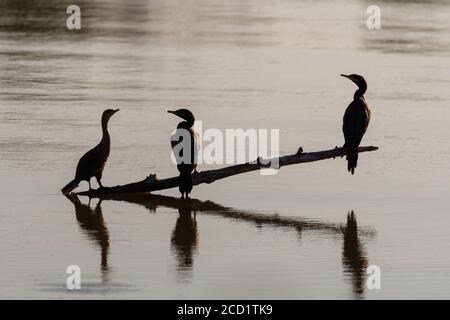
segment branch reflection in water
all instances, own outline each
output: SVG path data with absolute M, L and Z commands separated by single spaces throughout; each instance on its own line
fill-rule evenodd
M 197 213 L 205 214 L 241 222 L 250 223 L 257 228 L 265 227 L 290 229 L 295 230 L 301 238 L 302 232 L 313 231 L 312 234 L 343 237 L 342 263 L 344 268 L 344 276 L 351 276 L 352 290 L 355 298 L 364 298 L 365 274 L 368 263 L 368 258 L 362 243 L 366 240 L 375 239 L 376 231 L 369 227 L 357 227 L 356 216 L 352 210 L 348 215 L 346 224 L 325 222 L 306 218 L 288 217 L 283 217 L 276 214 L 263 214 L 251 211 L 222 206 L 211 201 L 202 201 L 194 199 L 181 199 L 167 196 L 147 194 L 100 195 L 99 201 L 95 209 L 91 209 L 89 205 L 83 205 L 74 194 L 67 196 L 75 206 L 77 219 L 81 228 L 87 232 L 97 245 L 101 247 L 101 268 L 104 273 L 108 272 L 107 258 L 109 251 L 109 234 L 101 212 L 101 202 L 107 200 L 122 201 L 140 205 L 154 213 L 158 207 L 176 209 L 179 214 L 172 232 L 171 241 L 171 250 L 177 262 L 177 272 L 182 280 L 189 279 L 193 271 L 195 256 L 199 250 L 199 240 L 200 236 L 197 221 Z

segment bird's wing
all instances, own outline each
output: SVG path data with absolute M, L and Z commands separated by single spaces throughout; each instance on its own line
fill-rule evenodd
M 187 130 L 182 128 L 177 128 L 173 135 L 171 137 L 170 141 L 173 155 L 176 159 L 177 165 L 180 165 L 183 161 L 183 143 L 179 147 L 178 144 L 182 143 L 183 140 L 184 131 L 185 130 Z M 176 150 L 175 149 L 174 151 L 175 147 L 177 147 Z M 183 131 L 179 131 L 182 130 L 184 130 Z
M 170 141 L 172 149 L 179 143 L 181 142 L 181 138 L 176 134 L 178 133 L 175 133 L 171 136 Z
M 353 101 L 348 107 L 344 115 L 343 131 L 345 139 L 346 147 L 358 147 L 366 131 L 368 124 L 368 115 L 363 101 L 359 99 Z
M 198 154 L 200 147 L 200 138 L 198 134 L 191 128 L 190 133 L 191 131 L 191 148 L 193 164 L 196 166 L 198 158 Z
M 101 162 L 99 148 L 95 147 L 84 154 L 80 159 L 77 166 L 76 173 L 76 178 L 88 178 L 94 176 L 98 170 L 104 165 Z
M 193 170 L 196 166 L 198 156 L 199 146 L 199 139 L 197 135 L 192 128 L 186 129 L 182 128 L 178 128 L 174 134 L 171 138 L 171 146 L 173 150 L 179 143 L 183 143 L 177 148 L 177 152 L 174 152 L 173 154 L 178 164 L 188 165 L 188 170 Z M 188 149 L 190 153 L 190 159 L 184 159 L 183 147 L 189 148 L 190 144 L 190 150 Z M 186 144 L 183 141 L 186 131 L 190 136 L 185 138 L 190 139 L 185 142 L 189 144 Z M 186 130 L 181 133 L 178 130 Z M 188 158 L 189 154 L 186 154 Z

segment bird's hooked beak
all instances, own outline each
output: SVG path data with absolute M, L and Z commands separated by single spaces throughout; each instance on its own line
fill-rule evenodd
M 180 109 L 173 111 L 171 110 L 167 111 L 167 112 L 175 115 L 186 121 L 190 122 L 190 121 L 194 122 L 195 120 L 193 115 L 189 110 L 185 109 Z
M 168 110 L 167 112 L 175 115 L 181 118 L 183 118 L 181 115 L 177 113 L 177 111 Z
M 365 92 L 367 89 L 367 84 L 365 80 L 361 75 L 356 74 L 344 75 L 346 74 L 341 74 L 341 76 L 342 76 L 349 79 L 350 80 L 355 84 L 357 85 L 359 89 L 361 89 Z
M 350 75 L 341 74 L 341 76 L 346 78 L 350 80 L 359 87 L 360 85 L 358 79 L 356 79 Z

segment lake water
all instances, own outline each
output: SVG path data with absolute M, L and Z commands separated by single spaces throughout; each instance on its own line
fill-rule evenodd
M 0 298 L 57 299 L 189 299 L 198 298 L 339 299 L 450 298 L 450 189 L 450 108 L 450 3 L 446 1 L 378 1 L 382 16 L 382 30 L 368 30 L 366 24 L 368 1 L 220 0 L 113 0 L 77 1 L 82 13 L 82 31 L 66 30 L 66 8 L 73 1 L 41 0 L 1 0 L 0 5 L 0 251 L 2 258 L 0 278 Z M 170 160 L 169 137 L 178 121 L 165 110 L 188 106 L 205 128 L 279 128 L 281 154 L 294 153 L 301 145 L 305 151 L 324 150 L 343 144 L 341 125 L 343 112 L 352 99 L 355 86 L 339 73 L 360 73 L 368 80 L 367 102 L 372 106 L 372 122 L 362 144 L 380 146 L 379 151 L 362 154 L 355 176 L 349 175 L 342 158 L 282 168 L 275 176 L 263 176 L 255 172 L 195 187 L 190 202 L 179 201 L 176 189 L 100 203 L 83 197 L 66 198 L 58 190 L 73 178 L 77 159 L 100 140 L 100 117 L 103 110 L 111 106 L 122 109 L 110 121 L 112 152 L 104 172 L 103 184 L 111 186 L 143 179 L 152 172 L 163 178 L 178 174 Z M 82 270 L 82 290 L 66 290 L 66 267 L 77 264 Z M 381 267 L 381 290 L 366 288 L 366 269 L 372 264 Z M 212 166 L 200 165 L 200 172 Z

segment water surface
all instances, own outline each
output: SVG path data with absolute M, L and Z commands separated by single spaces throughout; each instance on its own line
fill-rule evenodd
M 450 4 L 446 1 L 378 1 L 382 11 L 382 30 L 369 30 L 365 27 L 366 11 L 367 1 L 260 1 L 103 0 L 78 1 L 82 11 L 82 30 L 74 33 L 65 29 L 67 1 L 37 0 L 5 0 L 0 3 L 0 179 L 1 288 L 0 298 L 78 299 L 133 298 L 228 298 L 311 299 L 450 298 L 448 191 L 450 164 L 449 126 Z M 100 114 L 108 106 L 122 109 L 111 120 L 112 151 L 104 173 L 103 184 L 111 185 L 140 180 L 152 172 L 162 178 L 176 175 L 176 169 L 170 161 L 169 136 L 178 121 L 164 111 L 176 107 L 190 107 L 205 128 L 280 128 L 281 154 L 293 153 L 301 146 L 307 151 L 327 149 L 342 144 L 341 119 L 356 87 L 340 77 L 339 73 L 361 73 L 368 81 L 367 99 L 373 110 L 373 119 L 363 144 L 380 146 L 379 151 L 361 155 L 355 177 L 347 174 L 345 161 L 337 159 L 283 168 L 276 176 L 261 176 L 257 171 L 195 188 L 190 204 L 179 201 L 177 190 L 158 192 L 152 197 L 125 197 L 120 201 L 65 197 L 58 190 L 72 178 L 78 158 L 100 140 Z M 73 263 L 82 269 L 82 291 L 70 292 L 65 288 L 66 268 Z M 382 268 L 382 290 L 368 290 L 365 285 L 367 266 L 374 264 Z

